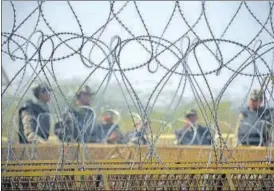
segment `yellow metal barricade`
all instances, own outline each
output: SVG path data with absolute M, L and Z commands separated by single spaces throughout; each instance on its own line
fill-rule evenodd
M 157 141 L 157 145 L 160 146 L 170 146 L 175 145 L 175 142 L 176 138 L 175 134 L 165 134 L 161 135 Z M 228 147 L 232 147 L 236 145 L 236 138 L 234 134 L 224 134 L 226 133 L 222 134 L 222 136 L 225 142 Z M 218 136 L 216 136 L 215 139 L 218 139 Z
M 26 172 L 6 172 L 2 173 L 2 183 L 1 188 L 4 190 L 12 189 L 13 190 L 75 190 L 156 190 L 274 190 L 274 170 L 262 170 L 258 171 L 257 169 L 252 170 L 236 169 L 209 169 L 201 168 L 203 169 L 171 170 L 105 170 L 101 171 L 97 170 L 71 171 L 56 171 Z
M 44 165 L 40 164 L 39 166 L 35 165 L 25 166 L 12 165 L 2 166 L 2 172 L 18 172 L 23 171 L 21 172 L 52 171 L 72 171 L 84 169 L 87 170 L 134 170 L 138 169 L 149 170 L 168 170 L 175 169 L 173 170 L 186 169 L 198 169 L 202 168 L 213 169 L 220 169 L 218 168 L 227 169 L 243 169 L 247 170 L 252 169 L 262 170 L 267 169 L 274 169 L 274 164 L 265 163 L 263 164 L 239 164 L 235 163 L 229 164 L 208 164 L 204 163 L 176 164 L 177 163 L 169 164 L 163 164 L 135 163 L 129 164 L 85 164 L 84 166 L 80 165 L 71 164 L 63 165 L 59 164 L 53 165 Z

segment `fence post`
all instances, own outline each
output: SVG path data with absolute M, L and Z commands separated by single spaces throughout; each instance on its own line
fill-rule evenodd
M 108 182 L 108 178 L 106 174 L 103 174 L 103 179 L 104 189 L 106 190 L 110 190 L 110 188 Z

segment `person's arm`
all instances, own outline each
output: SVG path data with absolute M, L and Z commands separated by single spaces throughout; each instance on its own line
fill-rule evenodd
M 263 143 L 265 146 L 269 146 L 271 143 L 271 139 L 272 141 L 271 136 L 272 132 L 274 129 L 274 125 L 268 121 L 264 121 L 263 127 L 262 131 L 263 129 Z
M 94 124 L 93 130 L 91 125 L 88 129 L 87 140 L 90 143 L 98 143 L 102 142 L 102 137 L 100 129 L 101 128 L 99 124 Z M 92 133 L 91 131 L 92 129 Z
M 118 137 L 118 143 L 122 144 L 123 142 L 123 135 L 121 131 L 119 126 L 117 124 L 117 126 L 116 130 L 115 130 Z
M 267 147 L 268 146 L 271 144 L 271 134 L 274 129 L 274 109 L 272 108 L 267 108 L 263 117 L 264 123 L 265 123 L 264 126 L 263 133 L 264 143 Z
M 245 116 L 246 115 L 242 112 L 241 112 L 238 117 L 234 133 L 235 133 L 236 144 L 239 145 L 241 145 L 241 141 L 243 137 L 243 136 L 240 132 L 241 125 L 243 120 Z
M 36 131 L 37 125 L 36 120 L 29 111 L 25 110 L 26 111 L 22 111 L 22 122 L 24 131 L 24 135 L 27 141 L 31 143 L 35 142 L 38 143 L 44 143 L 45 141 L 44 139 L 37 135 Z
M 63 126 L 65 135 L 64 133 L 65 140 L 66 138 L 69 142 L 73 140 L 74 138 L 74 131 L 76 131 L 75 126 L 75 120 L 72 114 L 73 113 L 67 112 L 65 112 L 62 116 Z
M 175 135 L 177 140 L 179 140 L 182 135 L 183 131 L 182 129 L 177 129 L 179 130 L 175 130 Z
M 74 119 L 71 113 L 67 110 L 61 115 L 61 117 L 60 121 L 59 121 L 55 124 L 54 131 L 55 129 L 55 134 L 58 136 L 60 141 L 69 142 L 71 142 L 74 138 L 74 129 L 73 129 L 75 125 L 74 124 Z
M 117 143 L 115 142 L 121 143 L 122 139 L 123 139 L 123 135 L 120 130 L 118 124 L 117 126 L 116 124 L 114 129 L 110 134 L 108 138 L 108 142 L 111 143 Z
M 64 130 L 63 126 L 62 121 L 58 121 L 54 126 L 54 134 L 58 137 L 60 141 L 62 141 L 64 136 Z
M 179 130 L 175 130 L 175 134 L 176 140 L 175 139 L 174 144 L 179 145 L 181 144 L 181 140 L 180 139 L 182 135 L 183 131 L 182 129 L 177 129 Z

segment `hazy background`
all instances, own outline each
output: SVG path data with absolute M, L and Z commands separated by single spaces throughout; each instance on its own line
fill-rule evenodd
M 53 99 L 52 105 L 61 104 L 63 108 L 66 104 L 51 75 L 53 69 L 58 83 L 69 100 L 73 97 L 75 90 L 95 68 L 87 68 L 82 62 L 78 54 L 65 59 L 47 64 L 46 74 L 59 97 L 57 100 Z M 223 39 L 234 41 L 247 46 L 254 36 L 264 44 L 273 42 L 273 34 L 270 21 L 266 23 L 265 28 L 269 30 L 270 34 L 264 30 L 256 37 L 262 26 L 251 15 L 246 6 L 242 3 L 241 7 L 233 22 L 223 37 Z M 110 2 L 82 1 L 69 2 L 79 20 L 85 36 L 90 36 L 106 22 L 110 11 Z M 222 99 L 223 106 L 219 107 L 223 116 L 234 116 L 226 119 L 234 123 L 234 118 L 239 109 L 246 103 L 246 97 L 250 87 L 259 88 L 258 77 L 253 80 L 251 76 L 238 75 L 227 88 Z M 43 14 L 51 28 L 57 33 L 74 33 L 80 35 L 81 31 L 70 7 L 66 1 L 47 1 L 42 4 Z M 151 36 L 161 36 L 175 6 L 175 2 L 169 1 L 158 2 L 154 1 L 139 1 L 137 5 L 147 28 Z M 37 62 L 32 61 L 28 63 L 22 82 L 23 72 L 20 72 L 3 96 L 5 100 L 2 115 L 8 115 L 15 112 L 17 107 L 21 104 L 20 100 L 23 93 L 27 93 L 23 100 L 31 97 L 31 91 L 27 91 L 27 86 L 36 75 L 33 69 L 37 66 L 37 73 L 41 67 Z M 220 38 L 228 24 L 239 7 L 241 3 L 237 1 L 223 2 L 205 2 L 205 13 L 215 38 Z M 124 73 L 134 88 L 144 105 L 146 104 L 155 87 L 167 71 L 161 67 L 153 74 L 148 71 L 147 66 Z M 119 84 L 113 74 L 104 94 L 98 93 L 94 105 L 100 100 L 100 107 L 111 107 L 128 112 L 124 97 L 121 92 L 120 83 L 126 95 L 130 99 L 129 94 L 125 89 L 120 73 L 116 72 Z M 129 68 L 137 66 L 148 60 L 150 56 L 138 42 L 134 41 L 124 47 L 120 56 L 121 68 Z M 147 34 L 135 7 L 134 2 L 129 2 L 118 16 L 125 26 L 136 36 Z M 181 76 L 173 74 L 155 103 L 156 112 L 170 113 L 170 108 L 168 108 L 177 89 Z M 173 42 L 189 30 L 176 7 L 175 13 L 163 37 L 167 40 Z M 115 18 L 108 23 L 99 39 L 109 46 L 112 37 L 118 35 L 124 40 L 132 37 L 119 23 Z M 178 101 L 183 87 L 178 92 L 171 108 L 180 105 L 179 109 L 175 111 L 173 118 L 180 116 L 187 107 L 197 107 L 189 82 L 188 80 L 182 100 Z M 205 76 L 215 98 L 233 74 L 233 72 L 224 67 L 219 75 L 213 74 Z M 5 52 L 8 48 L 6 43 L 2 48 L 2 66 L 11 80 L 26 61 L 17 59 L 13 60 Z M 199 46 L 196 51 L 197 57 L 204 73 L 218 68 L 219 64 L 206 48 Z M 179 4 L 186 19 L 191 26 L 201 14 L 201 2 L 195 1 L 187 2 L 181 1 Z M 3 32 L 11 33 L 14 21 L 14 14 L 10 2 L 2 1 L 2 41 L 8 38 L 3 36 Z M 268 1 L 251 1 L 246 4 L 259 21 L 263 24 L 267 21 L 270 10 Z M 13 2 L 16 13 L 16 28 L 39 4 L 34 1 Z M 15 33 L 29 39 L 38 20 L 39 12 L 37 10 Z M 241 47 L 227 43 L 219 43 L 225 64 L 241 51 Z M 203 15 L 201 20 L 193 29 L 201 39 L 213 39 Z M 86 82 L 96 90 L 107 74 L 107 70 L 97 69 Z M 165 67 L 170 68 L 179 60 L 167 50 L 158 58 Z M 253 74 L 255 65 L 259 73 L 267 73 L 268 69 L 261 60 L 257 60 L 255 64 L 251 64 L 241 72 Z M 251 55 L 245 51 L 227 65 L 236 70 Z M 205 94 L 206 101 L 210 102 L 209 90 L 203 77 L 194 77 L 201 88 L 199 95 Z M 95 47 L 90 59 L 97 65 L 106 57 L 99 48 Z M 192 51 L 188 58 L 187 63 L 193 73 L 201 73 Z M 65 57 L 73 52 L 62 44 L 54 53 L 54 58 Z M 41 30 L 46 35 L 53 34 L 41 16 L 35 30 Z M 48 58 L 52 50 L 49 40 L 42 48 L 41 53 L 42 58 Z M 273 72 L 273 50 L 262 56 Z M 77 49 L 81 46 L 82 39 L 68 40 L 68 44 Z M 89 42 L 83 47 L 83 53 L 87 58 L 93 44 Z M 116 13 L 127 2 L 119 1 L 114 3 L 114 9 Z M 39 35 L 35 33 L 30 40 L 37 45 Z M 29 57 L 36 51 L 30 44 L 27 53 Z M 216 53 L 216 44 L 210 41 L 207 45 Z M 13 35 L 12 39 L 21 44 L 26 41 Z M 64 40 L 75 36 L 70 34 L 58 36 Z M 54 36 L 53 41 L 56 47 L 61 41 Z M 10 46 L 11 52 L 18 47 L 11 41 Z M 22 51 L 15 51 L 14 56 L 23 57 Z M 188 35 L 192 42 L 196 37 L 190 31 Z M 259 54 L 270 48 L 273 44 L 259 50 Z M 38 79 L 45 80 L 45 74 L 41 72 Z M 155 68 L 157 62 L 153 59 L 151 67 Z M 180 66 L 175 71 L 182 72 L 184 67 Z M 150 43 L 144 42 L 145 46 L 150 50 Z M 101 66 L 108 67 L 108 63 L 106 60 Z M 132 109 L 136 110 L 132 102 L 134 101 L 129 101 Z M 12 109 L 10 104 L 17 104 Z M 164 50 L 160 45 L 158 51 Z M 156 119 L 160 117 L 160 114 L 155 115 Z M 253 48 L 254 42 L 248 47 Z M 98 37 L 101 31 L 93 37 Z M 154 94 L 151 103 L 156 98 Z M 268 98 L 274 96 L 267 94 Z M 175 44 L 180 48 L 180 43 Z M 119 68 L 116 64 L 113 68 Z M 11 98 L 15 96 L 17 101 Z M 8 117 L 10 122 L 12 117 Z

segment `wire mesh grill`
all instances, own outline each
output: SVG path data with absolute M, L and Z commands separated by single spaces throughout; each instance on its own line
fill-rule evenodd
M 7 190 L 37 190 L 41 189 L 64 190 L 129 190 L 207 190 L 270 190 L 274 190 L 274 171 L 265 169 L 258 171 L 258 169 L 245 169 L 241 170 L 235 169 L 217 169 L 217 170 L 201 168 L 202 169 L 165 170 L 126 170 L 122 171 L 118 170 L 88 171 L 70 171 L 52 172 L 48 171 L 42 172 L 10 172 L 2 173 L 2 189 Z

